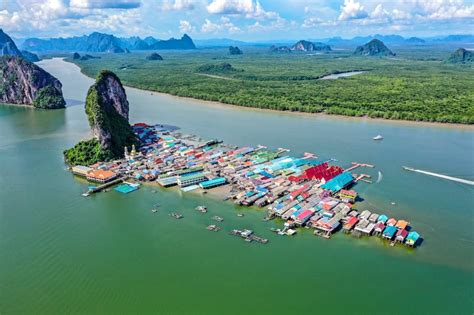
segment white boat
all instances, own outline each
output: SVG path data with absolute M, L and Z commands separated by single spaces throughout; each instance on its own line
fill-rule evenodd
M 373 137 L 373 140 L 383 140 L 383 137 L 380 135 L 376 135 L 378 136 Z

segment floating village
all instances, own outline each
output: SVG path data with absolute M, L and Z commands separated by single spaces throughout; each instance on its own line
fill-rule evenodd
M 270 150 L 263 146 L 253 147 L 238 147 L 226 145 L 217 140 L 205 141 L 195 136 L 187 135 L 161 125 L 150 125 L 143 123 L 138 123 L 132 126 L 141 144 L 140 148 L 124 148 L 124 159 L 100 163 L 88 166 L 77 165 L 70 168 L 73 173 L 95 183 L 82 196 L 88 196 L 114 186 L 117 192 L 126 194 L 138 190 L 141 182 L 155 182 L 164 187 L 178 186 L 183 192 L 198 191 L 205 193 L 209 190 L 227 188 L 224 200 L 231 200 L 241 206 L 267 208 L 267 214 L 264 220 L 282 218 L 282 227 L 271 231 L 281 235 L 292 235 L 297 233 L 297 228 L 305 228 L 314 230 L 314 235 L 328 239 L 335 233 L 339 231 L 358 237 L 365 236 L 379 237 L 386 240 L 392 247 L 399 243 L 414 248 L 421 243 L 421 236 L 411 228 L 410 223 L 404 219 L 391 217 L 386 214 L 357 209 L 358 193 L 351 188 L 360 181 L 370 182 L 370 176 L 353 172 L 364 167 L 374 167 L 372 165 L 353 162 L 351 167 L 346 169 L 334 164 L 334 160 L 321 161 L 314 154 L 306 153 L 299 157 L 289 156 L 286 149 Z M 269 240 L 256 236 L 252 230 L 235 230 L 228 232 L 249 242 L 254 241 L 265 244 Z M 220 227 L 215 223 L 206 227 L 211 231 L 219 231 Z M 174 212 L 169 215 L 176 219 L 184 218 L 181 213 Z M 208 208 L 201 206 L 195 209 L 205 214 Z M 215 216 L 213 221 L 221 222 L 223 218 Z M 156 206 L 152 211 L 157 212 Z

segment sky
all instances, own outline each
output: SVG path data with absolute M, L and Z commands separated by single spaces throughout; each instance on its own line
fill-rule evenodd
M 229 38 L 249 41 L 322 38 L 337 36 L 347 38 L 377 34 L 399 34 L 405 36 L 415 36 L 426 37 L 451 34 L 474 34 L 474 0 L 0 0 L 0 28 L 16 38 L 39 37 L 61 37 L 78 36 L 97 31 L 122 36 L 152 36 L 162 39 L 178 37 L 185 33 L 196 39 L 219 38 Z

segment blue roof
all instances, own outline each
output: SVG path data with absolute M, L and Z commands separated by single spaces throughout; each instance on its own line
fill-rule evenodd
M 341 173 L 327 182 L 323 185 L 322 184 L 322 188 L 330 190 L 334 192 L 337 192 L 345 187 L 352 182 L 354 178 L 353 177 L 350 173 Z
M 411 233 L 410 231 L 407 237 L 407 239 L 411 240 L 415 242 L 419 239 L 420 235 L 415 231 L 412 231 Z
M 385 215 L 383 214 L 378 217 L 378 221 L 380 222 L 380 221 L 384 223 L 388 220 L 388 217 Z
M 211 180 L 205 181 L 200 183 L 201 187 L 205 188 L 208 187 L 219 185 L 226 183 L 226 178 L 222 177 L 218 177 Z
M 383 232 L 383 235 L 392 236 L 396 233 L 397 229 L 395 226 L 388 226 L 388 228 L 387 226 Z

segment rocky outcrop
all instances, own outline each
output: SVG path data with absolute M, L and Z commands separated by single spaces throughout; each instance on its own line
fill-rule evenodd
M 222 63 L 220 64 L 208 64 L 197 67 L 196 70 L 199 73 L 222 74 L 236 72 L 241 72 L 244 70 L 234 68 L 231 64 L 227 63 Z
M 136 139 L 129 123 L 129 103 L 124 89 L 119 78 L 113 72 L 107 71 L 102 71 L 97 78 L 95 84 L 90 87 L 86 101 L 86 112 L 93 135 L 98 139 L 102 149 L 111 153 L 113 157 L 118 157 L 122 155 L 124 146 L 129 146 L 136 143 Z
M 104 70 L 98 76 L 95 83 L 89 88 L 86 100 L 85 109 L 92 132 L 93 139 L 81 142 L 71 149 L 64 151 L 65 158 L 68 163 L 74 165 L 81 164 L 88 165 L 93 164 L 99 161 L 104 161 L 123 157 L 124 146 L 138 145 L 138 141 L 129 123 L 129 104 L 124 87 L 123 87 L 119 78 L 112 72 Z
M 162 56 L 155 52 L 146 57 L 146 59 L 152 61 L 159 60 L 163 60 Z
M 299 51 L 310 52 L 319 51 L 326 52 L 331 51 L 331 47 L 328 45 L 323 43 L 317 42 L 311 42 L 303 40 L 301 40 L 291 47 L 291 50 L 295 51 Z
M 0 56 L 6 56 L 4 55 L 13 56 L 19 56 L 23 55 L 21 53 L 11 38 L 5 33 L 4 33 L 2 29 L 0 29 Z
M 353 54 L 353 55 L 360 56 L 381 56 L 379 57 L 388 56 L 395 56 L 395 53 L 394 53 L 381 41 L 377 39 L 374 39 L 364 45 L 360 46 L 357 47 Z
M 273 53 L 291 53 L 291 49 L 289 47 L 285 46 L 278 46 L 272 45 L 269 50 Z
M 448 59 L 448 63 L 463 64 L 474 63 L 474 52 L 472 51 L 467 50 L 463 48 L 458 48 Z
M 24 50 L 22 50 L 21 53 L 23 57 L 24 58 L 29 61 L 32 62 L 37 62 L 41 60 L 38 55 L 35 54 L 31 52 Z
M 243 53 L 237 46 L 233 47 L 235 46 L 229 46 L 229 51 L 230 55 L 242 55 Z
M 65 108 L 65 101 L 62 94 L 62 86 L 59 80 L 35 64 L 20 57 L 4 56 L 0 58 L 0 102 L 5 103 L 31 105 L 37 108 L 52 109 Z

